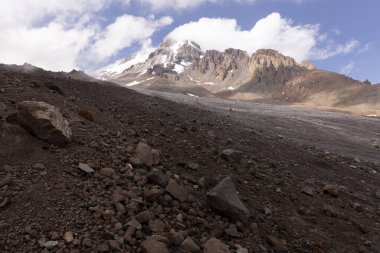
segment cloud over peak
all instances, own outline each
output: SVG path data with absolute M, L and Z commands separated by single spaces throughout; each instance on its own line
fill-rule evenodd
M 3 37 L 0 41 L 0 62 L 8 64 L 22 64 L 26 62 L 51 70 L 63 70 L 68 71 L 74 68 L 93 70 L 109 63 L 110 59 L 117 57 L 125 49 L 137 44 L 141 47 L 151 41 L 155 32 L 173 23 L 173 18 L 169 16 L 161 16 L 157 18 L 153 16 L 143 17 L 125 13 L 134 13 L 128 9 L 135 4 L 144 6 L 148 4 L 153 13 L 168 9 L 183 9 L 194 8 L 206 3 L 215 4 L 227 3 L 227 0 L 165 0 L 159 1 L 151 0 L 7 0 L 0 0 L 0 33 Z M 215 49 L 222 51 L 228 48 L 241 49 L 251 53 L 261 48 L 267 48 L 274 49 L 299 61 L 307 59 L 324 59 L 358 50 L 360 45 L 358 41 L 352 40 L 340 44 L 331 39 L 325 34 L 320 34 L 320 27 L 316 24 L 297 25 L 275 12 L 259 20 L 249 29 L 245 30 L 240 27 L 236 19 L 218 18 L 204 18 L 178 26 L 167 37 L 177 40 L 195 40 L 204 50 Z M 103 16 L 104 11 L 113 7 L 122 10 L 119 14 Z M 243 4 L 250 4 L 260 0 L 232 0 L 232 2 Z M 293 0 L 270 0 L 274 1 L 295 1 Z
M 350 53 L 359 47 L 359 42 L 355 40 L 351 40 L 343 44 L 339 44 L 333 40 L 328 38 L 327 34 L 320 34 L 320 26 L 317 24 L 295 25 L 292 20 L 284 18 L 278 13 L 274 12 L 256 22 L 256 23 L 250 30 L 242 30 L 235 19 L 215 18 L 202 18 L 197 21 L 188 23 L 178 27 L 171 32 L 167 37 L 176 40 L 183 40 L 187 39 L 195 41 L 205 50 L 215 49 L 223 52 L 226 48 L 235 48 L 247 51 L 250 55 L 259 49 L 274 49 L 285 55 L 293 57 L 299 62 L 306 60 L 315 60 L 326 59 L 337 55 Z
M 152 36 L 154 32 L 162 27 L 172 23 L 172 18 L 166 16 L 156 19 L 152 16 L 146 17 L 140 17 L 126 14 L 106 20 L 99 13 L 113 5 L 128 8 L 129 0 L 25 0 L 21 1 L 9 0 L 0 0 L 0 32 L 2 36 L 0 43 L 0 62 L 11 64 L 22 64 L 26 62 L 51 70 L 63 70 L 68 71 L 74 68 L 92 68 L 91 64 L 95 65 L 107 61 L 121 50 L 130 46 L 134 43 L 143 43 Z
M 149 39 L 158 28 L 169 25 L 174 21 L 171 17 L 166 16 L 159 19 L 154 19 L 154 17 L 143 18 L 130 15 L 124 15 L 117 18 L 115 22 L 106 27 L 99 35 L 98 39 L 96 41 L 89 49 L 87 54 L 91 58 L 88 60 L 93 60 L 97 62 L 102 62 L 113 56 L 123 49 L 130 46 L 134 43 L 143 41 Z
M 190 8 L 194 8 L 207 3 L 216 4 L 220 4 L 228 2 L 228 0 L 158 0 L 160 1 L 154 0 L 134 0 L 137 2 L 149 8 L 154 11 L 161 11 L 169 9 L 177 10 L 185 10 Z M 247 4 L 256 2 L 258 0 L 229 0 L 231 1 L 242 4 Z
M 207 50 L 212 49 L 223 51 L 228 48 L 236 48 L 244 50 L 251 54 L 257 50 L 263 48 L 268 48 L 277 50 L 284 54 L 291 56 L 300 61 L 307 59 L 310 55 L 311 50 L 316 46 L 316 38 L 318 34 L 318 25 L 307 25 L 301 26 L 293 25 L 291 20 L 285 19 L 278 13 L 273 13 L 260 20 L 249 30 L 242 30 L 238 25 L 236 19 L 210 18 L 202 18 L 198 21 L 185 24 L 177 28 L 168 35 L 168 37 L 177 40 L 189 39 L 195 41 L 201 45 L 203 49 Z

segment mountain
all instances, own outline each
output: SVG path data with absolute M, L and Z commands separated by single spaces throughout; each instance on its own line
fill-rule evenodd
M 53 77 L 54 78 L 62 78 L 78 80 L 91 82 L 95 82 L 99 83 L 100 81 L 94 77 L 86 74 L 85 72 L 76 70 L 73 70 L 69 72 L 65 72 L 61 71 L 59 72 L 47 71 L 41 68 L 35 66 L 28 63 L 24 63 L 23 65 L 14 65 L 0 64 L 0 70 L 7 71 L 11 71 L 20 73 L 37 75 Z M 110 84 L 112 83 L 107 83 Z
M 301 103 L 306 106 L 330 108 L 352 111 L 365 114 L 369 111 L 380 111 L 380 86 L 372 85 L 368 82 L 361 82 L 337 73 L 317 69 L 314 65 L 309 62 L 298 63 L 292 58 L 270 49 L 262 49 L 258 50 L 250 56 L 242 50 L 229 48 L 223 52 L 215 50 L 203 51 L 197 43 L 188 40 L 179 42 L 171 40 L 166 40 L 156 49 L 144 50 L 100 71 L 100 78 L 125 86 L 133 86 L 162 91 L 198 95 L 196 96 L 219 97 L 225 99 L 234 99 L 238 100 Z
M 96 75 L 99 79 L 111 81 L 123 86 L 138 86 L 148 88 L 155 86 L 170 86 L 183 87 L 201 86 L 210 92 L 220 92 L 228 90 L 235 90 L 239 87 L 252 82 L 262 86 L 269 83 L 274 87 L 285 84 L 283 83 L 295 76 L 315 68 L 312 64 L 305 62 L 299 65 L 294 59 L 282 55 L 276 51 L 272 50 L 258 50 L 251 58 L 245 51 L 230 48 L 222 52 L 215 50 L 210 50 L 203 52 L 201 48 L 197 43 L 187 40 L 178 42 L 167 38 L 158 48 L 154 49 L 150 48 L 144 49 L 97 72 Z
M 102 69 L 95 74 L 97 78 L 114 82 L 123 86 L 133 86 L 153 79 L 152 76 L 164 78 L 168 75 L 175 75 L 183 72 L 184 68 L 192 64 L 195 60 L 199 59 L 203 54 L 199 45 L 191 41 L 184 41 L 178 42 L 168 39 L 163 42 L 158 48 L 154 49 L 151 48 L 140 51 L 133 55 Z
M 344 75 L 328 71 L 316 69 L 311 63 L 305 62 L 298 64 L 293 58 L 285 56 L 274 50 L 259 50 L 253 54 L 248 64 L 248 69 L 246 81 L 243 85 L 238 85 L 234 90 L 222 91 L 218 93 L 219 97 L 227 99 L 250 100 L 267 100 L 300 103 L 306 106 L 344 110 L 362 114 L 374 113 L 378 115 L 380 112 L 380 85 L 372 85 L 368 82 L 360 82 Z

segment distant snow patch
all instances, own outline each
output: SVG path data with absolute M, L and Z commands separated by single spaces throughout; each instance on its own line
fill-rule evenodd
M 194 81 L 194 79 L 189 75 L 186 76 L 192 81 Z
M 147 70 L 141 72 L 136 76 L 139 77 L 140 77 L 147 73 Z
M 235 87 L 229 87 L 226 89 L 231 90 L 235 90 Z
M 142 83 L 145 82 L 155 79 L 155 77 L 153 77 L 140 81 L 135 81 L 128 83 L 124 84 L 123 86 L 129 87 L 137 85 Z
M 194 97 L 200 97 L 196 95 L 191 93 L 186 93 L 186 95 Z
M 369 117 L 377 117 L 377 115 L 375 114 L 372 114 L 368 115 L 365 116 Z
M 213 82 L 205 82 L 204 85 L 215 85 L 215 83 Z
M 178 74 L 182 73 L 184 70 L 184 66 L 183 66 L 179 64 L 175 64 L 174 69 L 174 71 Z
M 142 83 L 142 81 L 132 81 L 134 82 L 127 83 L 122 86 L 124 86 L 129 87 L 134 86 L 138 84 Z

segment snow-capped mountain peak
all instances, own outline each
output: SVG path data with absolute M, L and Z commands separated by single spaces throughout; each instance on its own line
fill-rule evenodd
M 115 78 L 124 72 L 124 71 L 134 67 L 136 65 L 143 63 L 148 59 L 150 55 L 156 48 L 155 48 L 151 46 L 151 42 L 150 41 L 142 45 L 141 49 L 133 54 L 122 59 L 118 60 L 114 63 L 102 68 L 94 73 L 94 76 L 102 80 L 109 80 Z
M 168 70 L 173 70 L 177 69 L 177 74 L 183 71 L 178 71 L 184 67 L 188 66 L 196 60 L 200 58 L 203 53 L 199 45 L 194 42 L 186 40 L 182 41 L 175 41 L 171 39 L 166 39 L 149 57 L 148 62 L 150 59 L 152 63 L 157 64 L 162 64 L 163 68 L 168 68 Z
M 148 47 L 144 47 L 139 51 L 132 55 L 124 59 L 118 61 L 98 71 L 96 75 L 99 79 L 107 80 L 114 79 L 121 79 L 127 83 L 131 80 L 135 80 L 147 73 L 160 75 L 164 73 L 175 74 L 179 74 L 183 72 L 185 68 L 197 60 L 200 59 L 203 53 L 200 47 L 197 43 L 187 40 L 179 41 L 175 41 L 171 39 L 167 39 L 156 48 Z

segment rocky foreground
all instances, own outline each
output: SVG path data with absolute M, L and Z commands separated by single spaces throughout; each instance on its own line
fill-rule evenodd
M 0 252 L 195 252 L 380 252 L 380 202 L 379 165 L 334 155 L 307 146 L 298 146 L 283 139 L 265 136 L 256 129 L 249 129 L 226 117 L 204 110 L 142 95 L 110 84 L 88 82 L 52 77 L 49 73 L 27 74 L 0 70 Z

